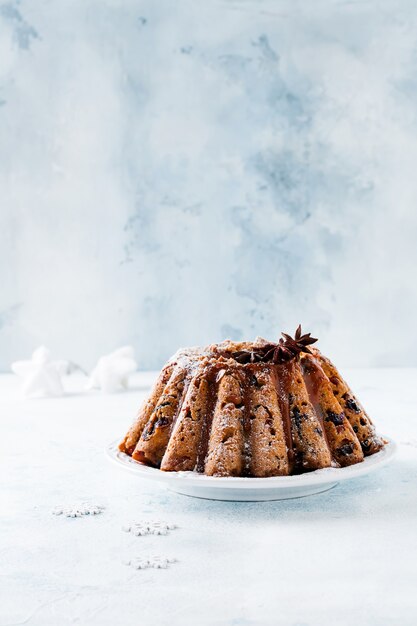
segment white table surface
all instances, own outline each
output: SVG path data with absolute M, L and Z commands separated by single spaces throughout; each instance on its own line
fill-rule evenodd
M 373 474 L 339 486 L 329 492 L 296 500 L 260 503 L 233 503 L 199 500 L 171 493 L 122 471 L 108 461 L 103 450 L 109 442 L 125 433 L 154 374 L 136 374 L 129 392 L 112 395 L 82 391 L 84 380 L 74 375 L 64 381 L 69 395 L 59 399 L 21 400 L 18 380 L 12 375 L 0 375 L 0 626 L 130 625 L 233 626 L 275 625 L 295 626 L 338 625 L 415 626 L 417 619 L 417 424 L 415 395 L 417 370 L 357 370 L 344 372 L 381 431 L 399 442 L 398 456 L 390 465 Z M 179 526 L 167 536 L 136 537 L 120 530 L 124 523 L 158 518 Z M 106 506 L 102 515 L 70 519 L 50 514 L 55 505 L 75 504 L 84 498 Z M 179 559 L 167 570 L 135 570 L 123 563 L 126 558 L 153 555 Z

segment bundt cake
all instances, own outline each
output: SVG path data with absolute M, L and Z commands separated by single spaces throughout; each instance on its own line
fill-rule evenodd
M 168 471 L 195 471 L 212 476 L 240 476 L 263 477 L 297 474 L 331 466 L 342 467 L 361 462 L 365 456 L 375 454 L 385 443 L 377 434 L 370 419 L 331 361 L 310 345 L 318 341 L 307 334 L 303 335 L 299 325 L 294 338 L 284 333 L 278 343 L 271 343 L 259 338 L 253 342 L 225 342 L 201 348 L 184 349 L 177 352 L 163 368 L 150 394 L 119 448 L 139 462 Z

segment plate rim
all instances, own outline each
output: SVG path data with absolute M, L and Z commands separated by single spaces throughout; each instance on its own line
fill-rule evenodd
M 340 482 L 368 474 L 390 462 L 396 454 L 398 447 L 395 441 L 391 437 L 381 436 L 386 442 L 384 448 L 375 454 L 365 458 L 362 462 L 342 468 L 325 468 L 292 476 L 254 477 L 229 477 L 207 476 L 193 471 L 165 472 L 157 468 L 151 467 L 134 460 L 128 455 L 118 449 L 120 439 L 115 440 L 105 447 L 106 455 L 108 459 L 119 467 L 141 478 L 167 483 L 173 483 L 203 488 L 238 489 L 284 489 L 311 486 L 315 485 Z

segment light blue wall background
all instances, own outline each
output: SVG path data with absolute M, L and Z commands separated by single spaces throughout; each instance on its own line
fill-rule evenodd
M 417 4 L 409 0 L 357 2 L 233 1 L 224 2 L 81 0 L 5 2 L 0 7 L 0 369 L 8 369 L 11 360 L 24 357 L 43 342 L 59 357 L 70 358 L 89 368 L 99 355 L 127 342 L 135 345 L 142 369 L 158 367 L 178 346 L 260 334 L 273 339 L 280 330 L 294 330 L 299 321 L 322 339 L 321 346 L 346 365 L 416 365 L 417 157 Z

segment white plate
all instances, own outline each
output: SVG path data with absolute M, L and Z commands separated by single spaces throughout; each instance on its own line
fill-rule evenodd
M 343 468 L 326 468 L 298 475 L 263 478 L 233 477 L 215 477 L 207 476 L 194 472 L 166 472 L 139 463 L 126 454 L 118 450 L 118 441 L 113 442 L 107 449 L 107 454 L 111 461 L 140 478 L 158 481 L 168 489 L 184 495 L 215 500 L 236 501 L 262 501 L 295 498 L 324 492 L 334 487 L 340 482 L 358 477 L 370 473 L 384 465 L 392 459 L 396 450 L 396 444 L 391 440 L 386 439 L 389 443 L 379 452 L 365 459 L 362 463 Z

